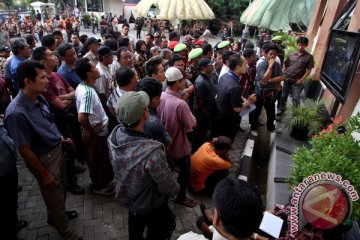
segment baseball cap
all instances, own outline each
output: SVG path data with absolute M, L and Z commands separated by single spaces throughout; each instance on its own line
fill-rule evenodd
M 196 58 L 202 55 L 203 51 L 203 49 L 201 48 L 194 48 L 196 49 L 192 49 L 189 53 L 188 56 L 189 60 L 195 59 Z
M 115 111 L 118 118 L 122 123 L 126 125 L 130 125 L 135 123 L 139 121 L 143 115 L 150 101 L 148 94 L 146 92 L 142 91 L 134 92 L 136 91 L 129 91 L 121 95 L 115 107 Z
M 220 49 L 224 48 L 230 45 L 230 41 L 221 41 L 218 45 L 217 47 Z
M 178 43 L 177 41 L 171 41 L 168 46 L 170 49 L 174 49 L 175 47 Z
M 174 52 L 180 52 L 186 49 L 186 45 L 183 43 L 178 43 L 174 48 Z
M 107 55 L 116 55 L 116 51 L 111 51 L 111 49 L 110 48 L 106 46 L 101 46 L 103 47 L 98 48 L 97 52 L 98 52 L 99 57 L 103 57 Z
M 8 51 L 12 51 L 11 50 L 8 46 L 2 45 L 0 45 L 0 52 Z
M 194 43 L 195 47 L 197 45 L 201 45 L 201 47 L 204 43 L 204 41 L 200 40 L 199 40 Z
M 101 41 L 100 39 L 97 39 L 93 37 L 90 37 L 86 40 L 85 45 L 87 48 L 89 45 L 97 42 L 98 43 L 102 42 Z
M 212 65 L 214 63 L 211 59 L 207 58 L 202 58 L 198 63 L 198 65 L 200 69 L 209 65 Z
M 272 38 L 271 41 L 282 41 L 282 37 L 280 36 L 276 36 Z
M 165 73 L 166 78 L 168 82 L 174 82 L 178 80 L 183 79 L 184 77 L 180 70 L 178 68 L 174 67 L 170 67 L 170 69 L 169 67 Z
M 160 53 L 161 50 L 159 46 L 155 45 L 156 46 L 151 47 L 150 51 L 152 52 L 153 51 L 159 51 Z

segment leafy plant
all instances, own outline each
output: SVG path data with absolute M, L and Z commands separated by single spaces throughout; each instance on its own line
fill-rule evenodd
M 314 174 L 324 172 L 330 172 L 341 176 L 343 180 L 347 180 L 354 186 L 355 190 L 360 191 L 360 141 L 354 138 L 352 134 L 360 131 L 360 113 L 345 122 L 344 126 L 341 125 L 341 119 L 340 121 L 336 119 L 327 129 L 322 131 L 319 135 L 313 137 L 310 142 L 311 148 L 302 147 L 296 150 L 296 151 L 292 156 L 294 163 L 292 167 L 292 172 L 293 180 L 290 185 L 297 185 L 303 181 L 307 177 Z M 353 202 L 353 209 L 351 219 L 357 220 L 360 219 L 360 200 Z
M 325 107 L 323 101 L 317 101 L 306 99 L 303 105 L 298 106 L 294 105 L 288 108 L 285 117 L 286 122 L 290 130 L 296 127 L 300 129 L 307 129 L 310 135 L 316 134 L 320 131 L 321 125 L 322 127 L 323 118 L 321 114 Z

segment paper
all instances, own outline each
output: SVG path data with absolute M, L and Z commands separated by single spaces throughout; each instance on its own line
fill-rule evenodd
M 240 117 L 243 117 L 247 115 L 251 112 L 256 109 L 256 108 L 255 104 L 251 104 L 251 105 L 239 113 Z
M 264 216 L 260 225 L 260 229 L 270 235 L 274 237 L 274 238 L 278 238 L 280 234 L 283 223 L 283 220 L 280 218 L 268 212 L 266 212 L 265 211 Z

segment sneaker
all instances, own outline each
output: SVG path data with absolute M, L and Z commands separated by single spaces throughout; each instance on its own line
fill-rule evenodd
M 115 193 L 114 187 L 110 186 L 106 186 L 108 187 L 105 187 L 101 189 L 99 189 L 93 188 L 93 192 L 94 194 L 103 195 L 107 196 L 112 195 Z
M 257 137 L 258 135 L 258 134 L 257 130 L 251 130 L 251 135 Z

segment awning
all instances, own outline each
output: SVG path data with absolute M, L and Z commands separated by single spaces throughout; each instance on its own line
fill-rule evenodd
M 254 0 L 241 16 L 240 21 L 245 24 L 264 28 L 269 29 L 273 31 L 277 31 L 281 30 L 286 31 L 291 30 L 290 23 L 294 23 L 301 24 L 307 26 L 309 25 L 315 2 L 315 0 Z
M 204 0 L 141 0 L 137 5 L 135 10 L 138 15 L 146 17 L 152 5 L 154 5 L 158 8 L 157 13 L 157 17 L 161 19 L 174 20 L 174 19 L 185 20 L 192 20 L 211 19 L 215 18 L 213 11 L 210 8 Z

